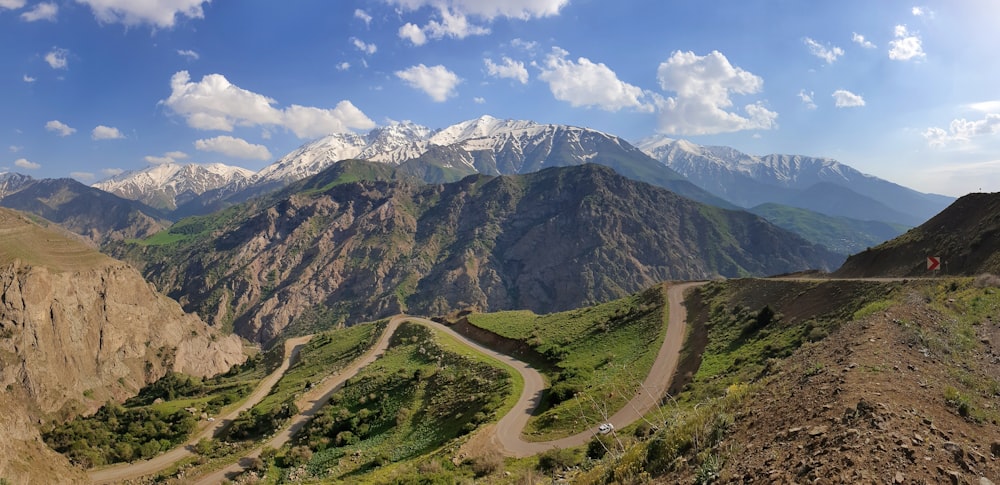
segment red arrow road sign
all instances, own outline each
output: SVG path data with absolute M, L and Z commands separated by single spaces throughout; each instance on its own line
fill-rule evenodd
M 933 271 L 940 269 L 940 257 L 929 256 L 927 259 L 927 270 Z

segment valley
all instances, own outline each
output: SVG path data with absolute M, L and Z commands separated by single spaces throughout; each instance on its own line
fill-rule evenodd
M 662 138 L 633 145 L 615 136 L 581 128 L 484 117 L 437 130 L 402 122 L 361 135 L 334 135 L 306 144 L 257 174 L 228 168 L 164 165 L 103 185 L 117 195 L 67 180 L 0 176 L 0 204 L 25 212 L 0 209 L 0 291 L 0 402 L 15 410 L 0 426 L 14 433 L 1 444 L 0 479 L 29 484 L 48 477 L 64 483 L 562 483 L 694 483 L 814 480 L 827 473 L 843 482 L 971 482 L 996 479 L 1000 445 L 997 334 L 996 193 L 962 197 L 922 224 L 923 215 L 950 201 L 858 173 L 830 159 L 778 155 L 759 157 Z M 698 166 L 731 185 L 711 187 Z M 945 262 L 939 270 L 922 268 L 929 254 Z M 74 377 L 68 380 L 53 370 L 65 363 Z

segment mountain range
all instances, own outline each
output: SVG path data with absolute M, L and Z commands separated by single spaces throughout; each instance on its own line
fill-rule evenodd
M 740 207 L 751 208 L 768 202 L 806 209 L 827 215 L 840 216 L 863 221 L 879 221 L 909 226 L 918 225 L 939 212 L 955 199 L 945 196 L 921 193 L 858 171 L 832 159 L 793 155 L 777 155 L 755 156 L 742 153 L 730 147 L 702 146 L 685 141 L 656 136 L 641 141 L 637 144 L 642 150 L 683 175 L 700 187 Z
M 599 164 L 559 167 L 513 176 L 471 175 L 457 182 L 442 184 L 412 183 L 391 174 L 376 176 L 384 164 L 345 160 L 306 180 L 295 192 L 254 200 L 212 216 L 185 219 L 166 232 L 145 241 L 114 246 L 112 253 L 137 265 L 161 289 L 218 326 L 233 326 L 238 334 L 265 343 L 306 313 L 341 322 L 365 321 L 402 312 L 440 314 L 455 310 L 530 309 L 544 314 L 617 298 L 664 280 L 765 275 L 809 269 L 833 269 L 843 258 L 746 212 L 722 209 L 698 203 L 662 188 L 628 179 Z M 373 181 L 360 174 L 376 174 Z
M 611 167 L 624 176 L 663 187 L 694 200 L 724 208 L 745 208 L 767 218 L 782 212 L 771 221 L 845 256 L 886 240 L 923 221 L 947 205 L 951 198 L 917 192 L 868 175 L 829 159 L 787 155 L 751 156 L 728 147 L 705 147 L 660 137 L 644 140 L 637 147 L 616 136 L 585 128 L 482 117 L 435 130 L 409 122 L 396 123 L 362 134 L 344 133 L 332 135 L 307 143 L 255 174 L 217 166 L 154 166 L 94 185 L 169 211 L 173 220 L 192 215 L 207 214 L 273 191 L 321 171 L 341 159 L 360 159 L 384 163 L 427 183 L 454 182 L 470 174 L 505 175 L 529 173 L 549 167 L 596 163 Z M 775 205 L 802 210 L 789 211 Z
M 36 179 L 16 173 L 2 173 L 0 177 L 0 206 L 29 213 L 60 225 L 67 230 L 82 236 L 96 246 L 126 239 L 147 237 L 168 227 L 171 223 L 166 214 L 141 202 L 126 199 L 93 187 L 87 186 L 73 179 Z

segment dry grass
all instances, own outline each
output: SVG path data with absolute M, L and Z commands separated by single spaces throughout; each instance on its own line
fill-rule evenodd
M 9 264 L 16 260 L 29 265 L 46 267 L 58 271 L 67 271 L 85 269 L 111 260 L 82 242 L 54 229 L 42 227 L 17 212 L 7 209 L 0 209 L 0 264 Z

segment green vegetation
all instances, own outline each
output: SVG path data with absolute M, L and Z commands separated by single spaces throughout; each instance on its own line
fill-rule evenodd
M 903 234 L 908 228 L 900 225 L 876 221 L 863 221 L 842 217 L 830 216 L 804 209 L 769 203 L 754 207 L 749 211 L 766 219 L 773 224 L 802 236 L 806 240 L 823 246 L 839 254 L 847 255 L 854 254 Z
M 42 432 L 43 438 L 50 447 L 65 455 L 74 463 L 86 468 L 108 464 L 149 458 L 186 441 L 194 430 L 202 413 L 212 415 L 221 412 L 223 408 L 241 400 L 250 393 L 255 383 L 263 373 L 262 359 L 254 356 L 241 366 L 235 366 L 226 374 L 206 380 L 172 372 L 140 390 L 138 395 L 121 404 L 110 402 L 104 405 L 92 416 L 79 416 L 67 422 L 53 425 Z
M 982 351 L 983 343 L 979 336 L 984 324 L 989 324 L 1000 311 L 1000 279 L 993 275 L 982 275 L 976 278 L 949 279 L 925 284 L 923 298 L 931 307 L 945 317 L 936 320 L 933 326 L 914 325 L 908 322 L 899 322 L 909 330 L 914 346 L 932 355 L 949 360 L 951 383 L 943 391 L 944 400 L 961 416 L 973 422 L 1000 424 L 1000 412 L 993 403 L 1000 394 L 1000 377 L 973 371 L 978 368 L 977 357 Z
M 162 451 L 184 442 L 197 425 L 197 419 L 189 412 L 182 410 L 167 414 L 147 407 L 135 408 L 125 408 L 112 402 L 99 409 L 95 415 L 85 418 L 80 417 L 42 433 L 43 437 L 49 446 L 68 457 L 70 461 L 85 468 L 152 457 Z
M 542 412 L 530 420 L 525 434 L 532 439 L 541 441 L 569 435 L 606 420 L 632 397 L 650 370 L 666 331 L 667 312 L 664 287 L 658 285 L 644 292 L 597 306 L 542 316 L 522 311 L 469 315 L 470 323 L 503 336 L 523 342 L 547 358 L 549 366 L 540 370 L 549 378 L 552 385 L 543 402 Z
M 295 362 L 271 390 L 270 394 L 249 410 L 242 412 L 234 421 L 222 438 L 229 441 L 240 441 L 257 438 L 270 434 L 298 412 L 294 402 L 298 395 L 307 390 L 331 373 L 346 366 L 373 346 L 380 336 L 388 321 L 380 321 L 331 331 L 315 336 L 304 346 Z
M 376 468 L 413 459 L 438 449 L 444 444 L 475 429 L 480 425 L 493 419 L 511 404 L 509 396 L 521 385 L 506 371 L 467 350 L 459 351 L 459 345 L 446 336 L 436 334 L 422 325 L 403 323 L 395 333 L 384 356 L 365 368 L 347 383 L 295 438 L 293 443 L 274 457 L 274 464 L 285 478 L 290 467 L 304 465 L 309 475 L 327 480 L 359 481 L 362 475 Z M 490 473 L 498 464 L 479 463 L 479 473 Z M 450 476 L 443 468 L 437 474 Z

